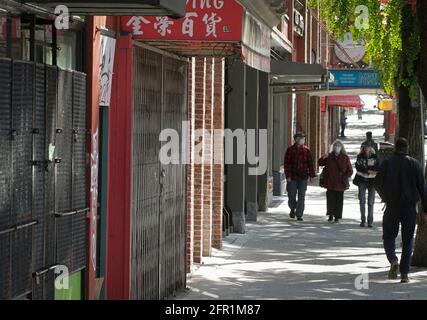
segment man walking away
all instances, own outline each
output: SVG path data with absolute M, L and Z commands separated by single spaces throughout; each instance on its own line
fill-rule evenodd
M 305 208 L 305 198 L 308 182 L 308 178 L 313 178 L 316 176 L 311 152 L 305 144 L 306 138 L 304 134 L 300 133 L 294 136 L 294 145 L 287 149 L 284 163 L 286 179 L 287 179 L 287 189 L 289 201 L 288 203 L 291 211 L 290 216 L 293 220 L 296 216 L 298 221 L 303 221 L 303 216 Z
M 364 108 L 360 107 L 357 112 L 358 116 L 358 120 L 363 120 L 363 109 Z
M 379 150 L 378 145 L 373 139 L 373 133 L 371 132 L 367 132 L 366 135 L 366 140 L 362 143 L 361 147 L 367 146 L 373 148 L 377 154 Z
M 400 266 L 401 280 L 402 283 L 408 283 L 412 256 L 417 215 L 417 202 L 422 199 L 424 213 L 427 211 L 427 207 L 425 183 L 421 164 L 416 159 L 412 158 L 408 155 L 409 151 L 408 141 L 403 138 L 399 138 L 396 143 L 395 154 L 380 166 L 379 173 L 375 181 L 376 188 L 382 199 L 386 204 L 386 210 L 383 219 L 383 234 L 384 246 L 387 257 L 391 265 L 389 273 L 389 279 L 393 280 L 397 278 L 399 267 L 399 262 L 396 253 L 395 241 L 398 235 L 400 226 L 402 226 L 402 236 L 403 246 Z
M 344 108 L 343 111 L 342 110 L 340 119 L 341 127 L 341 137 L 343 138 L 347 137 L 345 135 L 346 125 L 347 127 L 347 118 L 346 111 Z

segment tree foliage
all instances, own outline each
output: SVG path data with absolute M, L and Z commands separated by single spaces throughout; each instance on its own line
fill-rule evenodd
M 397 86 L 403 85 L 409 88 L 411 92 L 415 94 L 418 87 L 417 68 L 420 52 L 419 26 L 415 14 L 405 0 L 389 0 L 387 4 L 381 5 L 379 0 L 338 0 L 308 0 L 309 8 L 318 9 L 320 16 L 325 23 L 335 39 L 342 39 L 345 32 L 352 31 L 354 39 L 363 39 L 366 43 L 367 54 L 374 67 L 380 71 L 382 84 L 386 92 L 395 95 Z M 368 10 L 367 15 L 368 21 L 367 28 L 361 28 L 357 22 L 363 18 L 361 11 L 356 9 L 362 5 Z M 402 28 L 411 28 L 411 35 L 408 47 L 402 48 Z M 404 50 L 407 62 L 404 70 L 400 67 Z M 408 19 L 408 15 L 413 15 L 415 19 Z

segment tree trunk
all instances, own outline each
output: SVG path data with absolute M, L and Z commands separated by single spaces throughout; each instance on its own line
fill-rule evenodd
M 398 114 L 399 124 L 399 137 L 407 138 L 409 142 L 411 156 L 417 159 L 423 164 L 425 163 L 424 154 L 424 128 L 423 130 L 424 116 L 423 107 L 421 103 L 417 103 L 418 98 L 412 101 L 410 94 L 410 88 L 400 85 L 397 91 L 399 106 Z M 423 213 L 419 210 L 421 214 L 419 215 L 416 241 L 413 260 L 413 266 L 427 267 L 427 225 L 422 217 Z M 414 15 L 411 13 L 409 5 L 403 7 L 402 15 L 403 19 L 402 30 L 402 44 L 403 48 L 410 47 L 409 42 L 410 37 L 413 30 L 414 22 Z M 404 50 L 402 54 L 401 65 L 401 73 L 403 77 L 408 76 L 406 69 L 408 58 L 408 52 Z M 423 79 L 426 75 L 424 70 L 419 76 L 420 80 L 419 83 L 423 92 L 427 93 L 426 87 L 427 79 Z M 418 1 L 418 16 L 424 16 L 424 7 L 427 1 Z M 420 25 L 423 33 L 422 37 L 425 37 L 425 27 L 421 24 L 426 22 L 420 18 Z M 420 65 L 427 60 L 423 60 L 423 54 L 421 54 Z M 424 49 L 426 47 L 424 41 Z
M 417 14 L 419 23 L 420 37 L 420 62 L 418 68 L 419 71 L 418 76 L 421 89 L 425 98 L 427 98 L 427 1 L 423 0 L 417 0 Z

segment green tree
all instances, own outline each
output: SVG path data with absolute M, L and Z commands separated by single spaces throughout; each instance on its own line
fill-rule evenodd
M 424 111 L 420 103 L 420 89 L 427 98 L 427 65 L 421 62 L 427 61 L 427 1 L 418 1 L 416 13 L 405 0 L 389 0 L 387 4 L 381 5 L 379 0 L 321 0 L 308 0 L 309 6 L 313 9 L 318 10 L 320 16 L 325 22 L 328 28 L 336 39 L 341 39 L 345 32 L 351 31 L 356 38 L 365 40 L 367 53 L 375 68 L 379 70 L 384 90 L 398 99 L 398 111 L 397 136 L 407 138 L 410 142 L 410 148 L 413 156 L 424 163 L 424 137 L 423 133 Z M 413 264 L 419 266 L 427 267 L 427 225 L 420 215 Z

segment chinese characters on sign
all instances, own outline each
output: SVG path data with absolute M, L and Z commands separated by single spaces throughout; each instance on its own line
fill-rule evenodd
M 184 18 L 178 19 L 173 19 L 169 17 L 156 17 L 128 16 L 122 18 L 122 26 L 124 30 L 133 34 L 135 39 L 156 40 L 160 39 L 171 40 L 230 41 L 237 41 L 241 40 L 242 32 L 243 8 L 234 0 L 187 0 L 187 12 Z

